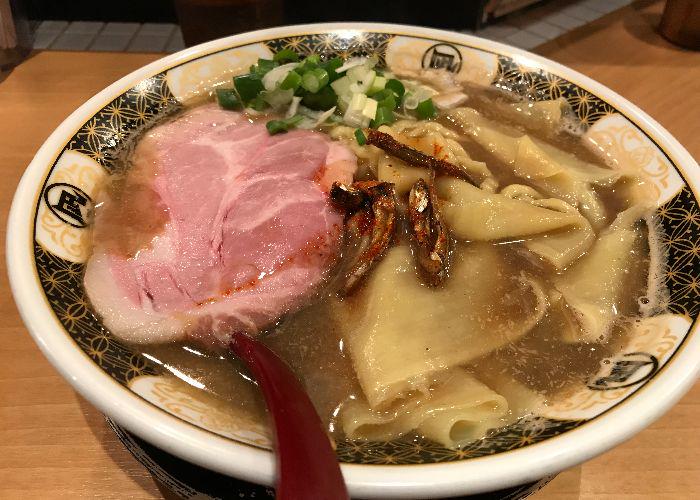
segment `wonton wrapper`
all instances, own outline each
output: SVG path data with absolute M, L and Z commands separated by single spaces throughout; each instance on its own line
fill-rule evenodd
M 558 131 L 562 121 L 562 109 L 568 102 L 563 98 L 534 102 L 530 101 L 526 101 L 504 104 L 503 107 L 511 112 L 506 111 L 510 119 L 526 127 L 533 127 L 544 130 L 554 131 Z M 496 107 L 500 110 L 500 102 L 497 101 Z
M 478 378 L 460 367 L 440 374 L 439 380 L 425 393 L 415 393 L 398 401 L 385 411 L 372 411 L 364 399 L 351 399 L 343 405 L 340 418 L 344 431 L 349 438 L 377 441 L 391 440 L 413 431 L 448 448 L 456 448 L 483 437 L 489 429 L 506 426 L 527 415 L 536 414 L 545 404 L 544 398 L 515 380 L 504 371 L 485 366 L 481 362 Z
M 368 278 L 364 287 L 336 305 L 339 322 L 361 386 L 371 408 L 388 407 L 399 397 L 413 391 L 425 392 L 434 382 L 434 375 L 483 355 L 519 338 L 537 323 L 544 313 L 546 306 L 544 295 L 539 285 L 515 272 L 508 272 L 507 265 L 494 245 L 474 243 L 455 250 L 450 277 L 442 288 L 428 288 L 421 283 L 414 266 L 414 259 L 408 246 L 397 246 L 390 249 Z
M 509 410 L 514 420 L 527 415 L 538 414 L 546 407 L 546 398 L 540 393 L 524 384 L 530 379 L 527 375 L 524 381 L 517 380 L 523 375 L 522 366 L 513 356 L 510 347 L 505 347 L 509 352 L 508 356 L 498 352 L 492 353 L 477 360 L 469 367 L 477 374 L 480 381 L 505 398 L 508 402 Z M 534 336 L 551 312 L 548 308 L 547 315 L 528 333 L 528 337 Z
M 447 373 L 444 381 L 435 385 L 427 394 L 415 394 L 398 402 L 391 408 L 385 411 L 372 411 L 365 401 L 358 399 L 349 401 L 342 406 L 341 420 L 345 434 L 351 439 L 360 439 L 376 441 L 390 440 L 414 430 L 423 436 L 451 448 L 458 447 L 483 436 L 489 429 L 503 426 L 508 424 L 509 409 L 507 400 L 479 381 L 463 369 L 456 369 Z
M 444 200 L 443 213 L 451 233 L 458 239 L 473 241 L 512 240 L 525 239 L 524 245 L 551 263 L 558 269 L 564 268 L 584 254 L 593 243 L 595 237 L 589 222 L 572 207 L 561 200 L 551 199 L 523 199 L 511 191 L 511 195 L 486 192 L 458 179 L 441 178 L 436 181 L 439 196 Z
M 400 197 L 407 195 L 410 191 L 413 185 L 421 178 L 427 181 L 430 179 L 431 174 L 429 170 L 423 168 L 410 166 L 395 158 L 386 157 L 379 160 L 377 172 L 377 177 L 379 181 L 389 182 L 394 184 L 396 195 Z
M 514 102 L 505 102 L 498 100 L 488 100 L 484 99 L 484 105 L 489 107 L 493 111 L 494 115 L 506 120 L 513 122 L 528 130 L 533 130 L 546 133 L 553 136 L 561 130 L 564 120 L 564 115 L 563 110 L 568 108 L 568 103 L 563 97 L 558 99 L 541 101 L 532 101 L 526 100 Z
M 554 283 L 561 296 L 559 303 L 553 301 L 555 309 L 561 307 L 569 327 L 562 329 L 563 339 L 568 342 L 599 342 L 606 338 L 613 323 L 617 317 L 629 270 L 633 259 L 639 259 L 643 255 L 640 246 L 642 233 L 634 227 L 643 215 L 645 207 L 634 207 L 619 214 L 611 226 L 604 230 L 588 253 L 569 269 L 555 278 Z
M 577 158 L 573 155 L 516 131 L 508 129 L 484 117 L 472 108 L 460 108 L 450 113 L 449 118 L 481 146 L 510 167 L 515 175 L 524 179 L 545 194 L 562 199 L 580 210 L 597 229 L 606 223 L 606 210 L 591 186 L 610 186 L 619 180 L 623 172 L 600 167 Z

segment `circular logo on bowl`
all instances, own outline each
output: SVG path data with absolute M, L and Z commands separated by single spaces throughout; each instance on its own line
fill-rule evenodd
M 422 69 L 445 69 L 453 73 L 458 73 L 462 65 L 462 56 L 460 51 L 454 45 L 443 43 L 432 45 L 424 54 L 422 60 Z
M 641 352 L 623 354 L 621 358 L 613 359 L 606 359 L 603 363 L 607 368 L 607 372 L 602 375 L 595 378 L 588 384 L 588 388 L 594 390 L 611 390 L 628 387 L 642 382 L 649 379 L 655 374 L 659 367 L 659 363 L 656 357 L 650 354 Z
M 91 198 L 81 189 L 68 183 L 55 183 L 49 185 L 44 191 L 44 201 L 53 214 L 65 223 L 77 228 L 83 228 L 87 226 L 87 218 L 92 202 Z

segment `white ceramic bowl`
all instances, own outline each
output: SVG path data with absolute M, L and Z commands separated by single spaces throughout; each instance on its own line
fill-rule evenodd
M 130 352 L 103 331 L 91 313 L 80 286 L 80 271 L 89 251 L 89 231 L 78 221 L 47 206 L 63 190 L 91 194 L 107 174 L 113 148 L 138 126 L 235 71 L 244 72 L 252 61 L 284 46 L 306 53 L 314 50 L 339 53 L 376 52 L 391 66 L 447 66 L 461 78 L 483 84 L 498 84 L 539 98 L 564 97 L 571 103 L 591 137 L 621 161 L 633 161 L 655 179 L 659 194 L 659 216 L 669 237 L 666 242 L 671 260 L 667 279 L 670 313 L 657 318 L 620 355 L 648 361 L 621 382 L 610 382 L 603 371 L 589 386 L 539 420 L 540 429 L 525 435 L 517 431 L 461 453 L 428 446 L 393 456 L 391 443 L 377 445 L 380 454 L 365 453 L 372 447 L 341 451 L 342 470 L 352 495 L 366 497 L 431 497 L 483 492 L 536 480 L 586 460 L 631 437 L 671 407 L 696 380 L 700 366 L 700 336 L 697 332 L 698 259 L 682 253 L 683 245 L 700 243 L 700 220 L 697 209 L 700 192 L 700 178 L 695 160 L 665 129 L 627 100 L 579 73 L 541 57 L 496 42 L 450 32 L 407 26 L 366 23 L 348 23 L 283 27 L 237 35 L 184 50 L 143 67 L 106 88 L 75 111 L 49 137 L 26 170 L 15 195 L 8 224 L 7 261 L 14 297 L 27 327 L 46 356 L 76 390 L 122 426 L 164 450 L 216 471 L 258 483 L 273 484 L 275 460 L 255 426 L 245 429 L 210 426 L 195 403 L 184 409 L 157 392 L 161 379 L 147 361 Z

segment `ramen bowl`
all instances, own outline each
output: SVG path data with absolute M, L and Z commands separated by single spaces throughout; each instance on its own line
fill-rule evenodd
M 75 111 L 49 137 L 26 170 L 15 195 L 8 225 L 7 258 L 13 293 L 24 322 L 46 356 L 79 393 L 125 429 L 165 451 L 213 471 L 260 484 L 274 484 L 275 470 L 271 442 L 262 422 L 235 417 L 182 390 L 163 367 L 119 342 L 100 322 L 85 295 L 81 279 L 91 248 L 90 208 L 98 189 L 112 175 L 120 146 L 151 122 L 176 110 L 237 73 L 243 73 L 258 59 L 287 47 L 301 54 L 374 55 L 391 69 L 442 68 L 473 84 L 498 87 L 535 100 L 565 98 L 585 133 L 609 158 L 644 171 L 654 184 L 667 264 L 663 278 L 667 293 L 666 313 L 641 320 L 636 332 L 618 354 L 608 360 L 570 396 L 525 419 L 459 449 L 448 449 L 426 440 L 376 442 L 338 441 L 337 454 L 350 494 L 363 497 L 438 497 L 487 492 L 533 481 L 580 463 L 631 437 L 668 410 L 696 380 L 700 369 L 700 337 L 696 320 L 700 311 L 700 211 L 700 175 L 697 163 L 669 133 L 636 106 L 591 79 L 551 61 L 505 45 L 466 35 L 417 27 L 368 23 L 348 23 L 282 27 L 238 35 L 190 48 L 147 65 L 106 88 Z

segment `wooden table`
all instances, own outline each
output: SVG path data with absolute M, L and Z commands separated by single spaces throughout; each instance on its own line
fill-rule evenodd
M 0 335 L 0 498 L 163 498 L 150 476 L 122 447 L 105 424 L 104 417 L 70 388 L 42 356 L 17 315 L 4 270 L 0 274 Z M 537 52 L 583 72 L 635 102 L 675 135 L 697 159 L 700 154 L 700 53 L 684 51 L 665 42 L 652 29 L 658 23 L 660 4 L 643 4 L 623 9 L 539 48 Z M 0 83 L 0 165 L 3 180 L 0 184 L 0 227 L 4 240 L 6 219 L 14 189 L 23 171 L 44 139 L 70 112 L 102 88 L 127 73 L 159 57 L 159 55 L 41 52 L 32 55 Z M 696 385 L 668 414 L 629 442 L 587 463 L 563 473 L 534 497 L 540 499 L 700 498 L 700 384 Z

